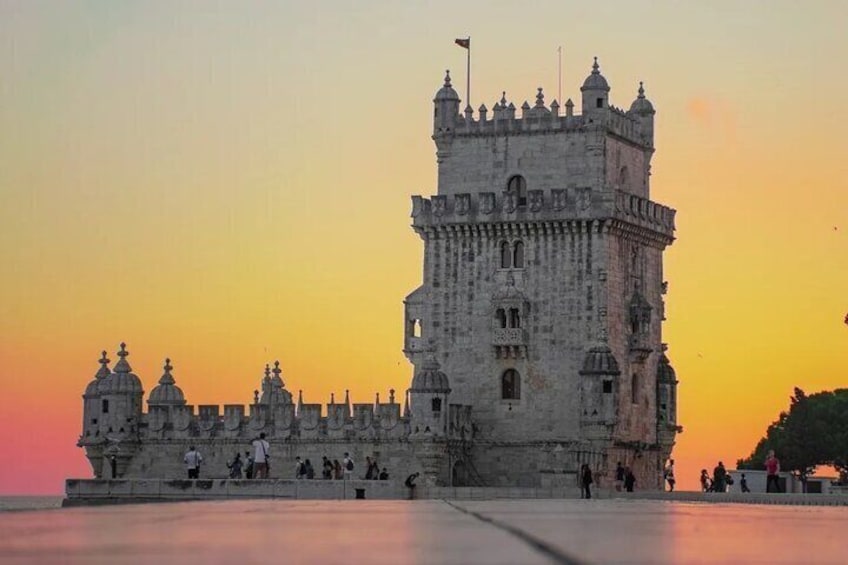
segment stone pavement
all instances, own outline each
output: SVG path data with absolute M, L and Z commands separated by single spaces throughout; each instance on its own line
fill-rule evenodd
M 715 504 L 637 500 L 537 500 L 445 501 L 350 500 L 346 501 L 260 500 L 189 502 L 75 508 L 43 511 L 0 513 L 0 563 L 184 563 L 264 563 L 414 564 L 659 563 L 844 563 L 846 545 L 842 537 L 848 511 L 839 507 Z

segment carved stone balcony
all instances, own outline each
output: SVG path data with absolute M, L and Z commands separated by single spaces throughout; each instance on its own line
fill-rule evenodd
M 495 348 L 495 353 L 498 358 L 520 358 L 525 356 L 527 341 L 526 332 L 520 328 L 495 328 L 493 332 L 492 342 Z

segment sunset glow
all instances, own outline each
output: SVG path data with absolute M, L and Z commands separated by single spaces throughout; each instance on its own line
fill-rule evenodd
M 746 456 L 798 386 L 809 392 L 846 386 L 848 370 L 848 140 L 848 75 L 840 69 L 848 55 L 842 2 L 637 2 L 577 3 L 400 2 L 264 4 L 69 4 L 0 2 L 0 458 L 0 493 L 60 493 L 65 477 L 91 477 L 90 466 L 76 443 L 81 428 L 82 392 L 95 373 L 102 348 L 114 362 L 119 342 L 128 343 L 129 363 L 148 391 L 158 382 L 166 356 L 189 404 L 250 403 L 268 362 L 280 359 L 286 388 L 310 402 L 328 403 L 331 391 L 361 403 L 408 388 L 412 368 L 403 356 L 402 299 L 421 282 L 422 243 L 410 228 L 410 195 L 435 193 L 435 149 L 430 138 L 433 95 L 449 67 L 464 98 L 465 51 L 453 44 L 456 37 L 473 36 L 471 104 L 492 106 L 504 90 L 519 104 L 542 86 L 549 101 L 557 92 L 557 47 L 563 45 L 563 98 L 579 99 L 579 88 L 597 55 L 615 106 L 629 108 L 641 79 L 657 113 L 651 199 L 677 209 L 677 240 L 665 254 L 665 278 L 669 281 L 663 337 L 680 382 L 678 421 L 685 427 L 674 453 L 679 488 L 696 489 L 698 470 Z

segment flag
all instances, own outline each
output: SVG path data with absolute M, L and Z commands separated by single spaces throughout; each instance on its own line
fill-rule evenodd
M 470 49 L 470 37 L 466 38 L 459 38 L 455 39 L 455 44 L 456 44 L 466 49 Z

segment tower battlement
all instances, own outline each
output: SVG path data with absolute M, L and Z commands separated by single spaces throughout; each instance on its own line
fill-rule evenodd
M 412 197 L 412 209 L 413 227 L 418 231 L 445 226 L 490 226 L 500 224 L 524 223 L 533 225 L 578 220 L 617 220 L 653 232 L 667 239 L 666 245 L 673 239 L 675 210 L 652 201 L 621 190 L 596 191 L 589 187 L 572 187 L 559 189 L 527 191 L 526 202 L 520 202 L 516 194 L 505 192 L 498 194 L 494 192 L 464 193 L 449 195 L 435 195 L 429 198 L 416 195 Z

